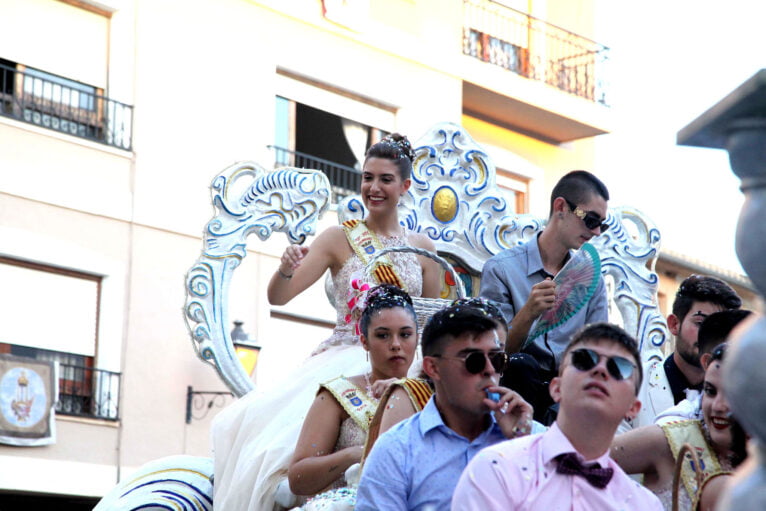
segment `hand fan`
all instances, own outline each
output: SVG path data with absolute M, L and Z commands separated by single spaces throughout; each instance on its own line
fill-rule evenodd
M 589 301 L 596 289 L 601 269 L 600 258 L 596 249 L 590 243 L 584 243 L 580 250 L 575 253 L 553 279 L 556 286 L 556 296 L 554 306 L 540 316 L 523 344 L 522 348 L 526 347 L 537 337 L 546 333 L 562 324 L 572 317 Z

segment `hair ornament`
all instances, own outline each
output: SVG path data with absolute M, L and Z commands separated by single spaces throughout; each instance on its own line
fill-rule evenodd
M 367 305 L 371 288 L 369 284 L 360 278 L 355 278 L 352 276 L 347 304 L 349 312 L 344 319 L 348 325 L 356 316 L 355 334 L 360 336 L 359 318 Z
M 345 318 L 347 324 L 356 319 L 355 331 L 356 335 L 361 335 L 362 329 L 366 329 L 373 314 L 382 310 L 399 307 L 409 310 L 415 322 L 417 321 L 411 297 L 403 289 L 391 284 L 382 284 L 372 287 L 360 277 L 358 272 L 351 275 L 351 286 L 348 303 L 349 311 Z
M 414 161 L 415 155 L 410 142 L 407 137 L 396 133 L 385 136 L 381 141 L 386 143 L 395 148 L 404 156 L 408 158 L 410 161 Z

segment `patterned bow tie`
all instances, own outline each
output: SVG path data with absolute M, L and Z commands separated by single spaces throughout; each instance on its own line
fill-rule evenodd
M 589 465 L 583 465 L 580 461 L 578 457 L 574 452 L 570 452 L 557 457 L 558 464 L 557 469 L 558 473 L 569 475 L 578 475 L 583 477 L 593 486 L 597 488 L 602 489 L 606 487 L 611 479 L 614 472 L 612 468 L 602 468 L 597 462 Z

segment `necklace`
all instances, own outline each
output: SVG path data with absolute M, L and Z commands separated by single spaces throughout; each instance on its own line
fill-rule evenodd
M 374 396 L 372 392 L 372 384 L 370 379 L 371 373 L 372 372 L 369 372 L 364 374 L 365 381 L 366 387 L 365 385 L 365 390 L 368 397 L 370 399 L 373 401 L 377 402 L 380 400 Z

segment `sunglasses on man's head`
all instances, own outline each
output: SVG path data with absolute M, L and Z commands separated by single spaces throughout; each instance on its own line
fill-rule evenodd
M 482 351 L 473 351 L 464 356 L 448 357 L 438 354 L 431 355 L 431 356 L 448 360 L 458 360 L 464 362 L 466 370 L 471 374 L 478 374 L 482 372 L 486 365 L 486 361 L 488 358 L 496 373 L 502 373 L 507 362 L 507 354 L 502 351 L 493 351 L 486 353 Z
M 573 367 L 580 371 L 588 371 L 596 367 L 602 356 L 607 359 L 606 366 L 608 373 L 616 380 L 620 381 L 630 377 L 636 367 L 629 359 L 621 356 L 606 356 L 587 348 L 582 348 L 571 351 L 571 362 Z
M 610 226 L 596 213 L 592 211 L 586 211 L 571 202 L 567 198 L 565 200 L 573 213 L 584 222 L 585 226 L 589 229 L 599 228 L 600 232 L 604 233 Z

